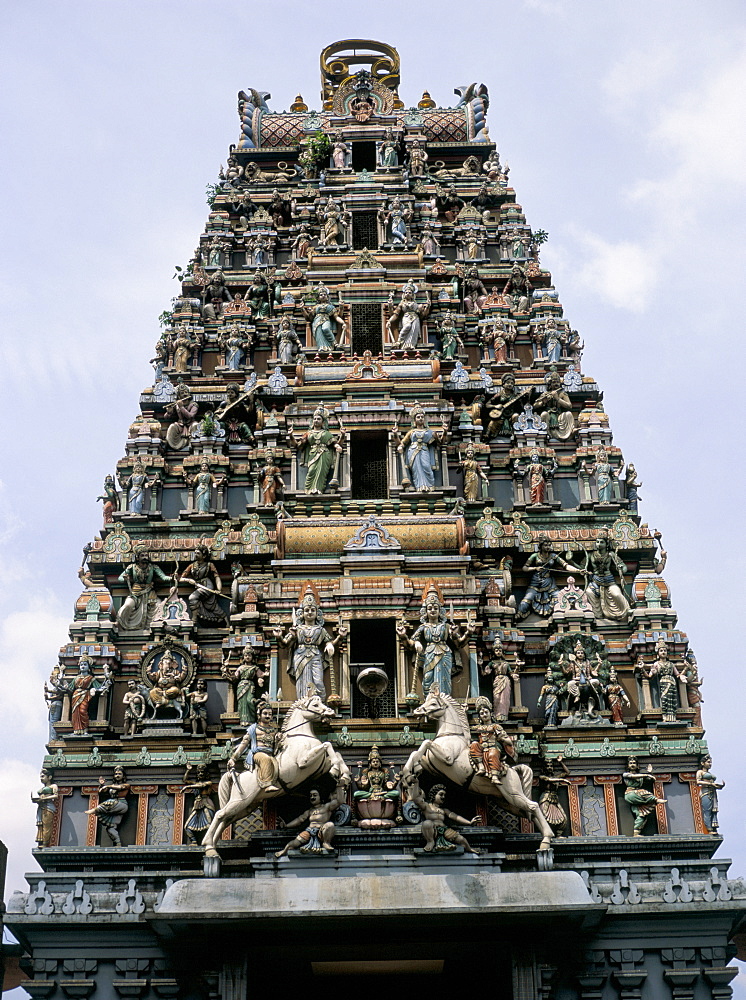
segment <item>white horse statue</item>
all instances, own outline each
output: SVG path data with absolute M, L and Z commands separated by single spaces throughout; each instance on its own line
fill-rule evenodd
M 341 785 L 350 784 L 350 772 L 342 757 L 329 742 L 321 742 L 314 734 L 312 726 L 314 720 L 336 716 L 335 711 L 324 703 L 318 695 L 314 694 L 296 701 L 288 712 L 281 731 L 280 747 L 276 755 L 277 775 L 271 784 L 260 783 L 256 769 L 238 772 L 229 765 L 229 769 L 222 777 L 219 784 L 219 796 L 220 806 L 203 838 L 202 844 L 207 857 L 218 858 L 216 843 L 227 826 L 249 814 L 259 802 L 282 795 L 310 779 L 318 778 L 328 773 Z
M 508 768 L 497 784 L 485 775 L 476 774 L 470 763 L 468 749 L 471 741 L 470 730 L 465 708 L 449 695 L 440 692 L 434 684 L 423 704 L 414 710 L 414 714 L 437 721 L 438 729 L 434 738 L 425 740 L 411 755 L 404 767 L 402 777 L 405 784 L 417 777 L 423 769 L 431 774 L 446 777 L 457 785 L 479 794 L 494 796 L 500 799 L 504 808 L 510 813 L 531 819 L 542 835 L 539 851 L 549 851 L 554 834 L 538 805 L 529 797 L 533 778 L 532 769 L 527 765 L 518 765 Z

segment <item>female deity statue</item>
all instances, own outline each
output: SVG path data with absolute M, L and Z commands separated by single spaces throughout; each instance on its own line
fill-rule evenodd
M 469 620 L 462 631 L 448 621 L 435 590 L 432 586 L 425 597 L 420 616 L 420 624 L 411 637 L 407 636 L 406 627 L 402 619 L 397 623 L 396 630 L 400 640 L 407 648 L 414 649 L 416 654 L 416 670 L 422 669 L 422 695 L 426 698 L 432 686 L 437 684 L 441 693 L 452 694 L 452 677 L 462 672 L 462 662 L 456 663 L 453 650 L 464 647 L 476 630 L 475 624 Z
M 603 504 L 612 503 L 613 468 L 608 459 L 607 453 L 605 448 L 602 447 L 597 450 L 595 463 L 591 465 L 585 462 L 585 469 L 588 474 L 595 473 L 598 503 Z
M 548 364 L 556 364 L 560 362 L 563 340 L 563 335 L 557 327 L 556 320 L 550 317 L 546 321 L 542 330 L 537 331 L 536 338 L 541 345 L 543 357 L 543 361 Z
M 284 490 L 285 484 L 281 474 L 281 469 L 275 464 L 272 449 L 266 449 L 265 454 L 265 464 L 261 467 L 260 474 L 260 488 L 262 496 L 262 502 L 265 507 L 271 507 L 275 505 L 277 498 L 277 493 Z
M 197 513 L 209 514 L 211 511 L 212 487 L 222 485 L 227 481 L 225 475 L 215 476 L 210 472 L 207 460 L 202 460 L 200 467 L 200 472 L 192 477 L 187 477 L 187 484 L 194 487 L 194 508 Z
M 274 636 L 282 646 L 292 646 L 292 654 L 288 672 L 295 682 L 297 698 L 304 697 L 311 688 L 325 702 L 327 695 L 324 680 L 324 671 L 330 667 L 336 645 L 347 635 L 346 627 L 340 627 L 334 640 L 324 627 L 324 616 L 314 597 L 313 593 L 309 590 L 303 599 L 300 607 L 295 610 L 291 628 L 284 636 L 281 629 L 274 629 Z
M 300 259 L 307 259 L 312 245 L 313 236 L 309 231 L 306 223 L 303 223 L 291 246 L 294 253 L 295 258 Z
M 385 137 L 379 148 L 379 158 L 380 166 L 385 169 L 397 168 L 398 164 L 398 145 L 392 130 L 388 129 L 385 134 Z
M 252 283 L 249 287 L 246 294 L 246 300 L 249 304 L 251 308 L 253 316 L 257 319 L 262 319 L 267 318 L 270 314 L 271 306 L 270 297 L 270 288 L 266 276 L 257 268 L 254 273 Z
M 338 246 L 345 243 L 345 226 L 349 213 L 345 212 L 330 195 L 321 215 L 323 225 L 320 237 L 320 246 Z
M 585 595 L 597 620 L 603 619 L 625 621 L 629 613 L 630 605 L 623 591 L 624 581 L 625 565 L 613 549 L 608 535 L 601 533 L 596 540 L 595 549 L 590 553 L 586 551 L 584 569 L 580 571 L 590 575 L 590 581 L 587 585 Z M 615 576 L 620 580 L 618 585 Z
M 369 752 L 367 766 L 363 767 L 362 762 L 358 762 L 359 773 L 355 781 L 357 787 L 353 794 L 356 809 L 361 819 L 359 825 L 363 828 L 390 828 L 395 825 L 394 820 L 401 791 L 396 787 L 398 776 L 394 775 L 391 768 L 386 768 L 381 760 L 378 748 L 375 744 Z
M 463 490 L 464 498 L 468 501 L 478 501 L 480 493 L 480 479 L 483 484 L 482 492 L 486 494 L 488 486 L 488 478 L 475 457 L 474 445 L 469 444 L 466 449 L 465 457 L 461 457 L 459 464 L 463 471 Z
M 419 245 L 419 249 L 424 256 L 438 256 L 440 249 L 440 244 L 435 236 L 429 223 L 425 223 L 420 238 Z
M 507 769 L 506 758 L 511 760 L 516 756 L 512 739 L 502 726 L 494 720 L 489 699 L 480 696 L 476 700 L 477 720 L 472 729 L 474 739 L 469 746 L 469 759 L 475 773 L 486 776 L 495 784 L 499 784 Z
M 391 245 L 396 246 L 407 246 L 409 242 L 409 237 L 407 225 L 412 216 L 412 210 L 402 204 L 400 197 L 397 194 L 387 208 L 380 209 L 379 215 L 384 225 L 390 225 Z
M 717 834 L 718 828 L 718 800 L 717 791 L 725 787 L 725 782 L 718 782 L 715 776 L 711 771 L 712 759 L 708 754 L 701 759 L 700 767 L 697 771 L 695 778 L 699 793 L 704 825 L 709 834 Z
M 222 664 L 221 673 L 223 677 L 236 682 L 236 707 L 241 725 L 249 725 L 257 721 L 257 703 L 264 691 L 268 673 L 262 664 L 254 663 L 254 650 L 249 642 L 243 648 L 241 654 L 241 660 L 237 667 L 230 666 L 230 660 L 231 650 L 227 651 Z
M 408 163 L 410 176 L 423 176 L 426 171 L 426 164 L 428 160 L 428 155 L 425 149 L 423 148 L 418 140 L 414 140 L 409 147 L 409 158 Z
M 31 801 L 37 805 L 36 826 L 36 843 L 39 848 L 50 847 L 58 806 L 58 800 L 59 790 L 58 785 L 53 782 L 52 772 L 43 768 L 40 774 L 42 786 L 35 795 L 31 794 Z
M 92 660 L 85 654 L 79 658 L 79 673 L 67 683 L 67 690 L 70 695 L 71 718 L 74 735 L 88 735 L 90 706 L 93 699 L 106 693 L 111 686 L 112 678 L 110 671 L 105 666 L 103 681 L 94 678 Z
M 210 559 L 210 549 L 205 545 L 199 545 L 195 552 L 195 560 L 183 570 L 179 578 L 180 582 L 191 584 L 194 588 L 187 599 L 190 612 L 194 620 L 201 619 L 212 624 L 224 625 L 228 624 L 228 616 L 217 601 L 222 591 L 222 582 L 216 566 Z
M 618 681 L 616 670 L 612 667 L 609 676 L 609 682 L 604 689 L 605 694 L 608 707 L 611 713 L 613 726 L 620 727 L 624 726 L 623 711 L 623 706 L 630 707 L 630 701 L 624 689 Z
M 549 438 L 566 441 L 575 434 L 575 422 L 572 412 L 572 404 L 568 393 L 564 390 L 561 378 L 553 368 L 546 377 L 545 390 L 534 402 L 534 410 L 540 414 L 541 420 L 547 424 L 547 431 Z
M 181 374 L 188 372 L 189 368 L 189 362 L 196 344 L 196 342 L 189 331 L 185 326 L 180 325 L 174 336 L 173 343 L 173 360 L 175 372 Z
M 315 306 L 311 308 L 307 307 L 303 299 L 299 300 L 305 318 L 311 322 L 312 332 L 315 344 L 319 350 L 331 351 L 338 347 L 335 327 L 339 327 L 341 333 L 345 332 L 345 323 L 334 305 L 330 302 L 329 293 L 326 287 L 322 285 L 317 289 L 317 301 Z
M 441 358 L 447 360 L 452 360 L 457 357 L 458 353 L 465 353 L 465 346 L 454 323 L 452 311 L 448 310 L 441 321 L 438 332 L 441 343 Z
M 194 401 L 189 387 L 182 383 L 177 386 L 176 399 L 165 407 L 166 416 L 171 417 L 173 421 L 169 426 L 166 433 L 166 439 L 169 446 L 175 450 L 185 450 L 190 442 L 190 429 L 195 420 L 198 410 L 198 404 Z
M 118 828 L 128 812 L 127 796 L 130 790 L 123 767 L 114 767 L 113 779 L 107 780 L 103 775 L 99 777 L 99 805 L 85 811 L 87 815 L 93 814 L 97 816 L 99 824 L 105 828 L 110 840 L 115 847 L 122 847 Z
M 638 513 L 638 507 L 639 497 L 638 490 L 642 487 L 642 483 L 637 480 L 637 474 L 634 464 L 628 464 L 625 471 L 625 494 L 627 501 L 628 509 L 630 513 Z
M 243 332 L 238 324 L 232 323 L 220 337 L 221 346 L 225 353 L 225 366 L 232 371 L 237 371 L 243 366 L 246 356 L 247 350 L 250 346 L 250 340 Z
M 281 364 L 294 364 L 294 356 L 300 353 L 302 348 L 300 340 L 297 333 L 288 317 L 283 317 L 280 322 L 275 335 L 277 347 L 278 358 Z
M 393 340 L 393 327 L 396 323 L 398 329 L 397 348 L 405 349 L 414 349 L 418 346 L 422 332 L 422 322 L 428 315 L 432 304 L 429 292 L 427 294 L 427 303 L 417 305 L 416 298 L 418 287 L 410 280 L 403 287 L 401 300 L 387 321 L 386 327 L 389 334 Z
M 448 424 L 444 418 L 440 432 L 433 432 L 428 426 L 425 413 L 420 405 L 416 404 L 412 412 L 411 429 L 400 439 L 397 425 L 393 428 L 393 434 L 398 453 L 403 456 L 404 468 L 403 486 L 413 486 L 415 490 L 426 492 L 435 489 L 435 479 L 434 472 L 438 465 L 437 448 L 446 443 L 448 435 Z
M 656 660 L 645 673 L 649 678 L 658 677 L 660 704 L 664 722 L 675 722 L 677 717 L 677 711 L 679 707 L 678 681 L 686 682 L 686 678 L 668 658 L 668 647 L 665 641 L 659 640 L 656 646 Z
M 136 459 L 132 474 L 122 482 L 122 487 L 127 490 L 128 506 L 129 513 L 139 515 L 143 513 L 146 488 L 156 481 L 156 476 L 152 482 L 148 480 L 148 476 L 140 459 Z
M 622 775 L 626 788 L 624 799 L 630 807 L 634 816 L 633 836 L 641 837 L 649 815 L 655 811 L 656 805 L 665 803 L 665 799 L 656 797 L 654 793 L 644 787 L 646 784 L 653 785 L 655 781 L 652 771 L 652 765 L 648 765 L 647 772 L 640 772 L 636 757 L 628 757 L 628 771 Z
M 479 273 L 476 266 L 472 266 L 468 271 L 463 283 L 463 298 L 465 309 L 468 314 L 483 315 L 483 307 L 487 298 L 487 289 L 479 277 Z
M 184 825 L 184 833 L 189 844 L 195 845 L 200 842 L 200 836 L 209 828 L 215 813 L 215 806 L 210 794 L 212 789 L 213 782 L 207 777 L 207 768 L 203 763 L 195 766 L 187 768 L 184 779 L 185 783 L 182 789 L 182 794 L 193 793 L 194 799 L 190 813 Z
M 526 276 L 524 269 L 516 263 L 512 269 L 511 274 L 504 287 L 503 294 L 513 313 L 523 313 L 528 312 L 530 302 L 532 287 Z
M 558 588 L 552 574 L 558 567 L 568 572 L 577 572 L 577 568 L 569 563 L 553 551 L 552 542 L 543 534 L 539 539 L 539 549 L 529 557 L 524 568 L 532 573 L 529 585 L 518 609 L 518 618 L 524 618 L 531 610 L 543 617 L 548 617 L 552 612 Z
M 530 461 L 524 472 L 528 475 L 528 480 L 531 505 L 543 505 L 546 501 L 546 485 L 547 481 L 551 476 L 551 471 L 546 468 L 541 460 L 538 451 L 533 451 L 530 456 Z
M 289 427 L 289 440 L 291 447 L 302 452 L 302 461 L 306 467 L 305 492 L 311 494 L 323 494 L 326 488 L 335 455 L 343 452 L 344 428 L 337 437 L 329 430 L 326 412 L 321 406 L 314 412 L 309 430 L 298 438 L 294 435 L 292 423 Z M 333 487 L 337 485 L 335 477 L 330 483 Z
M 113 523 L 113 514 L 118 510 L 118 495 L 112 475 L 106 475 L 104 483 L 103 494 L 95 499 L 103 501 L 103 521 L 104 525 Z
M 509 717 L 512 688 L 512 682 L 518 675 L 518 668 L 524 663 L 517 659 L 512 663 L 505 659 L 501 642 L 496 640 L 493 647 L 493 655 L 481 670 L 481 674 L 487 677 L 492 676 L 492 706 L 495 718 L 499 721 L 506 721 Z
M 539 775 L 540 788 L 539 807 L 556 836 L 561 836 L 565 833 L 567 826 L 567 816 L 559 800 L 558 792 L 561 785 L 570 786 L 569 771 L 563 761 L 562 756 L 556 757 L 558 758 L 546 760 L 545 773 Z
M 540 690 L 537 702 L 537 709 L 541 708 L 541 703 L 544 699 L 544 714 L 545 728 L 556 728 L 558 720 L 560 687 L 555 680 L 551 668 L 547 668 L 545 676 L 545 682 Z
M 700 690 L 703 682 L 699 679 L 697 661 L 693 651 L 689 649 L 685 655 L 682 673 L 686 681 L 687 700 L 689 707 L 694 710 L 693 725 L 702 728 L 701 705 L 704 701 Z
M 515 333 L 507 331 L 503 321 L 499 319 L 492 322 L 491 327 L 481 326 L 481 345 L 483 349 L 485 361 L 493 360 L 497 364 L 508 364 L 508 351 L 515 338 Z
M 336 134 L 331 156 L 333 167 L 340 170 L 344 170 L 349 166 L 352 154 L 352 150 L 351 146 L 342 140 L 340 134 Z

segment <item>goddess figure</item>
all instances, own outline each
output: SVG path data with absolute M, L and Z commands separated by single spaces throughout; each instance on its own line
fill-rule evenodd
M 294 354 L 300 353 L 301 349 L 301 343 L 297 333 L 291 323 L 289 317 L 283 317 L 276 332 L 275 337 L 277 343 L 278 357 L 281 364 L 292 364 L 294 360 Z
M 713 761 L 709 755 L 705 755 L 702 759 L 695 779 L 699 792 L 704 824 L 708 833 L 717 835 L 718 827 L 718 802 L 717 791 L 725 787 L 725 782 L 718 782 L 711 770 Z
M 655 780 L 652 771 L 652 765 L 648 765 L 647 772 L 640 772 L 636 757 L 628 757 L 628 771 L 622 775 L 626 788 L 624 799 L 630 807 L 634 816 L 633 836 L 641 837 L 649 815 L 655 811 L 656 805 L 665 803 L 665 799 L 659 798 L 651 791 L 645 788 L 646 784 L 653 785 Z
M 431 306 L 431 297 L 427 292 L 427 302 L 423 304 L 416 304 L 417 285 L 409 280 L 403 287 L 401 300 L 386 323 L 387 330 L 393 340 L 393 327 L 395 323 L 398 328 L 398 338 L 395 347 L 405 349 L 415 349 L 418 345 L 421 338 L 422 327 L 420 322 L 428 316 Z
M 568 440 L 575 432 L 575 425 L 570 397 L 563 387 L 562 380 L 554 368 L 546 377 L 546 389 L 535 401 L 533 405 L 536 412 L 540 413 L 541 420 L 547 424 L 548 437 L 559 440 Z
M 104 482 L 103 495 L 97 497 L 97 501 L 99 500 L 103 501 L 103 521 L 104 525 L 113 523 L 113 514 L 117 511 L 118 505 L 118 495 L 112 475 L 107 475 Z
M 583 571 L 591 576 L 585 591 L 585 595 L 597 620 L 603 619 L 625 621 L 630 611 L 630 605 L 622 589 L 624 582 L 625 565 L 613 549 L 608 535 L 599 533 L 593 553 L 585 552 L 585 566 Z M 620 580 L 618 585 L 615 576 Z
M 195 510 L 199 513 L 210 514 L 212 495 L 212 487 L 224 484 L 227 478 L 223 475 L 217 477 L 210 472 L 207 460 L 203 460 L 200 466 L 200 472 L 193 477 L 188 477 L 188 484 L 194 486 L 194 498 Z
M 463 631 L 449 623 L 442 608 L 436 590 L 431 587 L 422 606 L 420 617 L 420 624 L 411 637 L 407 636 L 405 623 L 401 620 L 395 627 L 401 642 L 407 647 L 415 650 L 417 657 L 417 668 L 422 668 L 422 684 L 423 696 L 426 697 L 434 684 L 438 685 L 440 692 L 451 695 L 453 677 L 463 670 L 461 662 L 455 663 L 453 649 L 459 649 L 466 645 L 476 628 L 473 622 L 468 622 Z
M 336 329 L 337 325 L 343 333 L 345 324 L 334 305 L 330 302 L 328 290 L 323 285 L 318 288 L 316 305 L 312 308 L 307 307 L 301 298 L 300 304 L 306 318 L 311 324 L 314 341 L 318 349 L 332 351 L 338 346 Z
M 493 655 L 481 670 L 482 675 L 487 677 L 492 676 L 492 706 L 495 718 L 499 721 L 504 721 L 508 719 L 510 710 L 512 682 L 518 675 L 518 668 L 523 662 L 517 659 L 512 664 L 503 657 L 503 646 L 499 640 L 494 643 L 493 650 Z
M 262 665 L 254 662 L 254 650 L 249 642 L 242 649 L 241 660 L 238 666 L 234 668 L 229 665 L 230 651 L 226 653 L 221 670 L 223 676 L 236 682 L 236 705 L 241 725 L 249 725 L 257 721 L 257 703 L 260 696 L 258 691 L 265 688 L 267 672 Z
M 305 492 L 311 494 L 323 494 L 326 488 L 333 462 L 335 453 L 341 454 L 344 429 L 335 437 L 328 427 L 328 419 L 323 408 L 319 407 L 314 413 L 309 430 L 299 438 L 295 437 L 291 423 L 289 440 L 292 448 L 302 450 L 302 460 L 306 467 Z
M 596 453 L 595 463 L 591 465 L 586 464 L 585 468 L 589 474 L 594 473 L 596 478 L 596 482 L 598 503 L 607 504 L 612 502 L 613 469 L 608 459 L 606 448 L 600 447 Z
M 114 767 L 113 779 L 108 780 L 100 775 L 99 782 L 99 805 L 85 811 L 87 815 L 95 814 L 100 825 L 104 827 L 112 843 L 116 847 L 122 846 L 118 828 L 128 812 L 127 796 L 130 791 L 130 786 L 127 782 L 125 773 L 122 767 Z
M 111 674 L 105 666 L 104 671 L 104 677 L 103 681 L 94 678 L 92 660 L 85 654 L 79 658 L 79 673 L 67 683 L 67 689 L 70 696 L 71 718 L 74 735 L 88 735 L 90 705 L 92 700 L 104 694 L 109 690 L 112 681 Z
M 54 830 L 54 824 L 57 812 L 59 790 L 58 785 L 53 782 L 52 773 L 46 769 L 42 769 L 40 776 L 42 786 L 35 795 L 31 794 L 31 800 L 37 805 L 36 826 L 36 843 L 38 847 L 49 847 Z
M 322 214 L 323 226 L 319 241 L 322 246 L 338 246 L 345 243 L 345 223 L 348 215 L 334 200 L 330 194 Z
M 488 478 L 484 472 L 476 459 L 473 445 L 469 444 L 466 449 L 465 457 L 461 458 L 460 465 L 463 471 L 463 488 L 464 498 L 468 501 L 475 501 L 479 499 L 480 489 L 480 480 L 484 485 L 483 489 L 485 493 L 488 486 Z
M 182 789 L 183 794 L 194 793 L 194 799 L 190 813 L 184 825 L 184 833 L 189 844 L 197 844 L 201 835 L 207 830 L 211 823 L 215 813 L 215 806 L 210 794 L 213 783 L 207 776 L 207 768 L 202 764 L 187 768 L 185 775 L 185 784 Z
M 394 428 L 394 440 L 398 442 L 397 452 L 404 457 L 404 474 L 402 485 L 407 486 L 413 485 L 415 490 L 425 492 L 433 490 L 435 486 L 434 472 L 438 465 L 436 448 L 446 442 L 448 434 L 448 425 L 444 419 L 440 433 L 433 432 L 428 426 L 424 410 L 418 404 L 413 408 L 411 429 L 400 440 L 397 427 Z
M 324 616 L 310 590 L 304 597 L 300 607 L 294 613 L 293 624 L 284 636 L 281 629 L 274 629 L 274 636 L 282 645 L 293 647 L 288 673 L 295 680 L 297 697 L 304 697 L 310 688 L 325 701 L 327 696 L 324 680 L 324 670 L 330 666 L 335 647 L 347 633 L 346 627 L 339 628 L 337 636 L 334 640 L 324 626 Z
M 385 137 L 379 148 L 379 156 L 380 166 L 386 169 L 398 167 L 398 160 L 397 143 L 393 135 L 393 131 L 389 129 L 385 132 Z
M 127 490 L 128 502 L 128 509 L 130 513 L 140 515 L 143 513 L 143 508 L 146 488 L 151 485 L 144 467 L 141 461 L 137 459 L 134 465 L 132 474 L 122 483 L 123 488 Z
M 649 678 L 658 677 L 660 704 L 664 722 L 675 722 L 679 706 L 678 681 L 682 680 L 686 684 L 686 678 L 668 658 L 668 647 L 665 641 L 659 640 L 656 646 L 656 660 L 646 673 Z

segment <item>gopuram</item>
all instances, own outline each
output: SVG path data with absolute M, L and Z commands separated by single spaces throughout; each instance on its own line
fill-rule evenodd
M 239 135 L 209 192 L 209 215 L 154 349 L 154 384 L 144 390 L 117 469 L 103 479 L 103 529 L 88 546 L 70 635 L 45 686 L 50 735 L 35 801 L 39 870 L 9 903 L 6 923 L 26 949 L 30 996 L 212 1000 L 294 995 L 312 983 L 366 997 L 446 988 L 455 997 L 482 981 L 487 992 L 508 1000 L 728 1000 L 734 975 L 729 940 L 746 907 L 746 887 L 718 857 L 718 772 L 704 739 L 700 667 L 670 601 L 661 533 L 641 519 L 638 473 L 613 440 L 600 386 L 583 367 L 583 339 L 568 320 L 539 252 L 548 234 L 529 227 L 488 127 L 489 89 L 480 82 L 457 87 L 454 108 L 437 108 L 427 92 L 408 110 L 398 96 L 399 56 L 388 44 L 350 39 L 323 50 L 321 109 L 311 111 L 299 94 L 288 112 L 273 112 L 266 90 L 238 92 Z

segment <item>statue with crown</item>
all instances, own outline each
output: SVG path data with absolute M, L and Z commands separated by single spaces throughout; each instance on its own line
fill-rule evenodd
M 337 327 L 342 335 L 345 330 L 345 322 L 335 306 L 330 300 L 329 290 L 321 283 L 316 290 L 316 305 L 308 307 L 302 299 L 300 305 L 306 318 L 311 324 L 312 335 L 317 348 L 326 351 L 334 351 L 342 339 L 341 335 L 338 342 Z
M 289 442 L 292 448 L 300 452 L 300 458 L 306 469 L 305 492 L 309 494 L 323 494 L 328 484 L 333 491 L 339 484 L 338 472 L 339 458 L 343 450 L 343 444 L 345 437 L 345 430 L 340 421 L 340 431 L 336 435 L 329 430 L 328 413 L 322 405 L 314 411 L 308 430 L 300 435 L 296 435 L 291 421 L 288 426 L 289 432 Z M 333 478 L 328 481 L 333 464 L 335 466 Z
M 337 628 L 337 636 L 333 638 L 324 626 L 324 616 L 316 593 L 312 584 L 307 583 L 299 606 L 294 610 L 292 624 L 285 635 L 281 629 L 274 629 L 274 636 L 282 646 L 291 647 L 291 658 L 288 673 L 295 682 L 298 698 L 314 692 L 325 702 L 327 698 L 324 676 L 325 670 L 332 668 L 332 662 L 335 648 L 349 634 L 345 625 Z

